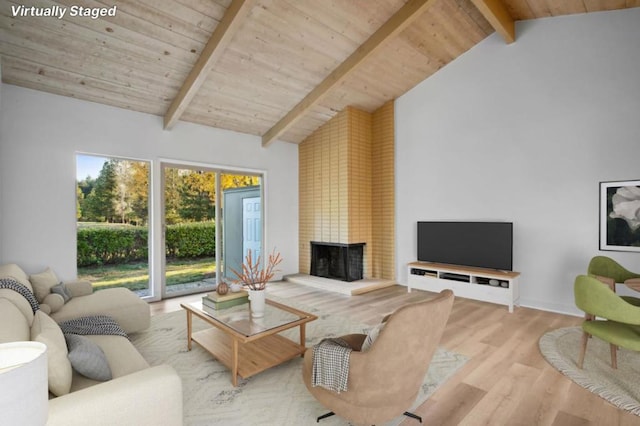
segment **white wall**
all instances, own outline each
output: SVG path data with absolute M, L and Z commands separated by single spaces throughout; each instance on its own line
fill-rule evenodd
M 2 253 L 3 247 L 3 236 L 2 232 L 3 212 L 1 206 L 5 204 L 3 203 L 2 184 L 2 175 L 0 172 L 0 253 Z M 3 87 L 2 78 L 1 57 L 0 60 L 0 118 L 2 115 L 2 97 Z M 4 156 L 3 152 L 2 132 L 0 126 L 0 161 Z M 2 123 L 0 120 L 0 124 Z
M 521 305 L 578 314 L 573 301 L 573 282 L 576 275 L 585 273 L 591 256 L 602 254 L 615 258 L 629 269 L 640 271 L 640 253 L 602 252 L 598 251 L 599 182 L 640 178 L 640 8 L 617 11 L 558 17 L 517 23 L 517 41 L 509 46 L 495 33 L 396 101 L 397 268 L 400 282 L 407 283 L 406 263 L 416 258 L 416 222 L 420 220 L 501 220 L 514 222 L 514 269 L 521 272 Z
M 0 263 L 16 262 L 30 273 L 37 272 L 50 265 L 62 280 L 76 277 L 75 152 L 93 153 L 154 161 L 152 173 L 159 175 L 159 159 L 169 159 L 261 171 L 265 173 L 266 240 L 265 248 L 270 251 L 274 246 L 280 251 L 284 260 L 280 267 L 282 274 L 298 272 L 298 180 L 297 145 L 279 142 L 266 149 L 262 148 L 260 137 L 179 122 L 172 131 L 162 131 L 162 117 L 149 115 L 35 91 L 5 84 L 1 86 L 2 100 L 0 135 L 0 234 L 2 238 L 0 249 Z M 159 207 L 160 188 L 156 185 L 151 191 L 156 197 L 153 207 Z M 156 208 L 154 229 L 159 230 L 159 208 Z

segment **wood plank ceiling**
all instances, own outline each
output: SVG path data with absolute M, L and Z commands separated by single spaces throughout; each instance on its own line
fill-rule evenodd
M 389 100 L 397 98 L 497 30 L 507 43 L 513 40 L 513 21 L 640 6 L 640 0 L 205 0 L 50 0 L 16 1 L 0 0 L 0 48 L 2 80 L 6 83 L 162 116 L 168 130 L 180 120 L 262 136 L 264 146 L 277 139 L 297 144 L 348 104 L 371 112 Z M 115 15 L 95 19 L 66 15 L 62 19 L 12 15 L 19 5 L 40 8 L 81 6 L 94 8 L 118 6 Z

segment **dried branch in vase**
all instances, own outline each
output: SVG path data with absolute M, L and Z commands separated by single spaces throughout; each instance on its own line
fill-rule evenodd
M 282 259 L 279 252 L 274 251 L 269 255 L 266 268 L 262 268 L 262 259 L 260 255 L 254 261 L 252 251 L 249 250 L 244 262 L 242 265 L 242 271 L 237 271 L 231 267 L 230 270 L 238 277 L 237 281 L 250 290 L 264 290 L 268 281 L 272 279 L 276 271 L 275 267 L 281 263 Z

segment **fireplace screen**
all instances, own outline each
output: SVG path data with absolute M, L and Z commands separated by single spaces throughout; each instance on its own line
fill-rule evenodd
M 365 243 L 346 244 L 338 243 L 311 242 L 311 275 L 321 277 L 336 279 L 349 282 L 362 279 L 363 277 L 363 255 Z

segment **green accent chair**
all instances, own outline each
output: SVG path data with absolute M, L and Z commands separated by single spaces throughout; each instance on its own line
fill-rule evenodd
M 640 279 L 640 273 L 635 273 L 628 270 L 611 258 L 604 256 L 596 256 L 591 259 L 588 268 L 588 274 L 612 279 L 614 283 L 624 283 L 629 280 L 636 279 Z
M 576 305 L 588 315 L 582 324 L 583 334 L 581 351 L 578 362 L 578 367 L 582 369 L 589 337 L 594 336 L 610 343 L 612 369 L 617 369 L 617 346 L 635 351 L 640 351 L 640 306 L 635 306 L 619 296 L 595 277 L 580 275 L 575 279 L 574 292 Z

